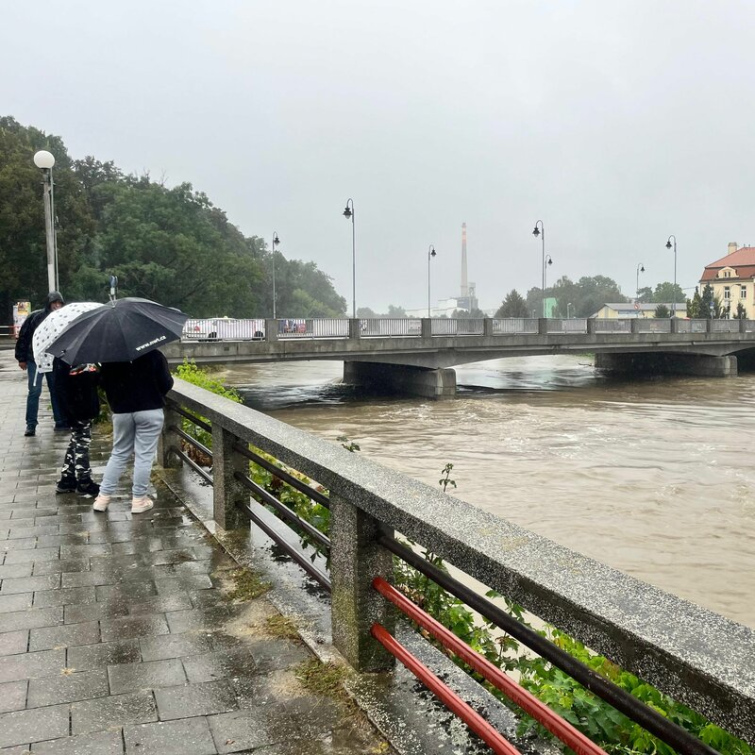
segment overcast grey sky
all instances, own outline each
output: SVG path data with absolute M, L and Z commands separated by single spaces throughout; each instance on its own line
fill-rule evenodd
M 63 137 L 73 157 L 93 156 L 173 184 L 188 180 L 212 199 L 244 233 L 267 238 L 277 230 L 285 256 L 313 261 L 333 277 L 338 291 L 351 303 L 351 227 L 341 214 L 349 196 L 356 207 L 357 304 L 381 311 L 391 302 L 409 308 L 427 305 L 427 246 L 434 243 L 433 299 L 459 294 L 461 223 L 468 223 L 469 275 L 483 307 L 495 307 L 507 292 L 541 285 L 540 243 L 530 234 L 536 220 L 543 219 L 553 263 L 548 278 L 607 275 L 632 296 L 638 262 L 646 264 L 640 286 L 673 279 L 673 254 L 664 248 L 669 233 L 678 237 L 678 283 L 694 287 L 706 264 L 726 254 L 727 241 L 755 244 L 752 38 L 755 27 L 755 3 L 742 0 L 603 0 L 543 2 L 538 0 L 269 0 L 5 0 L 0 7 L 0 112 Z

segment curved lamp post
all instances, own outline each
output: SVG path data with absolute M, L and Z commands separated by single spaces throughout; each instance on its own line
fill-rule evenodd
M 276 247 L 281 243 L 276 231 L 274 232 L 272 238 L 271 245 L 272 249 L 272 315 L 273 319 L 276 319 L 276 287 L 275 264 L 275 257 Z
M 347 201 L 345 209 L 343 213 L 344 217 L 351 220 L 352 224 L 352 277 L 353 311 L 352 318 L 356 320 L 355 269 L 355 213 L 353 200 L 350 197 Z
M 671 234 L 668 239 L 666 246 L 667 250 L 672 248 L 671 238 L 673 239 L 674 261 L 674 283 L 672 307 L 672 317 L 675 317 L 676 305 L 677 266 L 677 241 L 675 235 Z
M 571 303 L 567 303 L 567 319 L 570 319 L 571 315 L 570 316 L 570 311 L 573 306 L 573 304 Z
M 544 224 L 542 220 L 538 220 L 535 225 L 533 232 L 532 232 L 535 237 L 541 236 L 542 246 L 542 302 L 541 307 L 542 311 L 541 316 L 546 318 L 546 299 L 545 295 L 546 279 L 546 265 L 545 242 L 545 235 Z
M 428 249 L 428 314 L 428 318 L 431 318 L 431 281 L 430 272 L 431 268 L 430 264 L 432 258 L 436 257 L 436 252 L 434 246 L 431 244 Z
M 36 152 L 33 158 L 35 165 L 43 171 L 43 196 L 45 219 L 47 256 L 48 284 L 49 291 L 59 290 L 56 237 L 54 227 L 54 205 L 53 192 L 52 169 L 55 163 L 55 158 L 51 153 L 45 150 Z

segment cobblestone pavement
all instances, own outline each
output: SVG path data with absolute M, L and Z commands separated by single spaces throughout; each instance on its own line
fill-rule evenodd
M 315 755 L 329 753 L 382 753 L 391 751 L 359 714 L 342 702 L 306 691 L 296 671 L 313 657 L 297 638 L 280 637 L 278 614 L 264 597 L 239 603 L 228 598 L 235 565 L 167 492 L 159 489 L 155 510 L 131 517 L 129 488 L 124 484 L 106 515 L 92 512 L 90 499 L 55 492 L 55 484 L 68 440 L 66 433 L 54 433 L 47 392 L 43 391 L 37 437 L 24 438 L 25 377 L 7 350 L 0 352 L 0 724 L 0 752 L 4 755 L 115 755 L 119 754 L 202 755 L 206 753 L 253 752 L 268 755 Z M 98 429 L 91 447 L 95 481 L 100 479 L 110 440 Z

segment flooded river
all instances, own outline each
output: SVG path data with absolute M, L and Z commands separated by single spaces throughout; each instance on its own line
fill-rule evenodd
M 605 377 L 585 357 L 561 356 L 495 360 L 457 368 L 458 396 L 453 400 L 434 402 L 423 399 L 367 395 L 340 383 L 342 364 L 323 362 L 239 366 L 222 375 L 226 382 L 240 388 L 249 406 L 332 441 L 342 435 L 359 444 L 365 456 L 435 486 L 446 463 L 454 464 L 455 496 L 594 558 L 755 628 L 755 472 L 750 444 L 755 438 L 755 374 L 729 379 L 663 377 L 632 382 Z

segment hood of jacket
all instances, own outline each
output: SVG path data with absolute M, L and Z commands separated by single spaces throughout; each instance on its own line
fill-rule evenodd
M 63 297 L 60 292 L 56 291 L 51 291 L 47 296 L 47 297 L 44 309 L 48 314 L 52 311 L 52 303 L 59 302 L 63 305 L 65 305 L 65 301 Z

